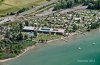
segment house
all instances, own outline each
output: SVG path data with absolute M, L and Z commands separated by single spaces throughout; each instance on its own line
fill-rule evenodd
M 81 17 L 77 18 L 74 18 L 75 21 L 77 21 L 81 20 Z
M 65 34 L 65 30 L 63 29 L 52 29 L 51 32 L 52 33 L 60 34 L 63 35 Z
M 65 30 L 63 29 L 58 29 L 54 28 L 56 29 L 50 28 L 44 28 L 40 27 L 38 31 L 39 33 L 43 32 L 41 33 L 47 33 L 56 34 L 54 33 L 58 34 L 63 35 L 65 34 Z
M 25 26 L 23 29 L 24 32 L 28 32 L 37 31 L 39 33 L 44 33 L 49 34 L 47 33 L 56 34 L 54 33 L 58 34 L 63 35 L 65 34 L 65 30 L 64 29 L 60 29 L 54 28 L 56 29 L 52 28 L 47 28 L 43 27 L 37 28 L 33 27 Z M 31 33 L 30 35 L 32 35 Z

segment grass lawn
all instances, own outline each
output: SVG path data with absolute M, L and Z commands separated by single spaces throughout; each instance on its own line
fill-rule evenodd
M 2 0 L 4 1 L 0 2 L 0 15 L 4 15 L 11 12 L 15 12 L 23 8 L 30 8 L 32 6 L 37 6 L 43 4 L 41 3 L 46 3 L 48 1 L 44 0 Z
M 60 38 L 62 35 L 58 35 L 54 34 L 55 35 L 51 34 L 40 34 L 35 38 L 33 39 L 37 42 L 40 42 L 38 41 L 42 39 L 43 40 L 48 40 L 48 41 Z
M 36 38 L 33 38 L 34 41 L 39 42 L 39 40 L 42 40 L 40 39 L 44 40 L 48 40 L 48 41 L 60 38 L 62 37 L 62 35 L 52 34 L 47 33 L 49 34 L 41 33 L 39 33 Z M 28 35 L 30 33 L 25 32 L 21 32 L 25 35 Z

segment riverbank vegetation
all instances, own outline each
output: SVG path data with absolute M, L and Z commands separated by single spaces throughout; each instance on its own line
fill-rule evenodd
M 15 57 L 15 56 L 21 54 L 19 53 L 23 52 L 26 47 L 31 46 L 37 43 L 35 42 L 37 41 L 34 41 L 30 39 L 28 39 L 28 37 L 21 32 L 21 26 L 20 28 L 16 25 L 15 27 L 11 26 L 13 28 L 11 29 L 10 29 L 5 26 L 4 27 L 8 29 L 1 29 L 1 32 L 0 30 L 0 35 L 4 35 L 0 37 L 2 38 L 0 41 L 0 59 L 5 59 Z M 0 28 L 2 28 L 2 26 L 0 26 Z
M 0 28 L 1 29 L 0 32 L 0 59 L 4 59 L 16 57 L 14 56 L 18 55 L 24 51 L 24 49 L 28 47 L 36 44 L 37 43 L 45 43 L 43 42 L 47 43 L 47 41 L 59 38 L 62 36 L 60 35 L 53 34 L 55 35 L 50 34 L 46 34 L 40 33 L 39 35 L 36 31 L 34 34 L 34 36 L 30 36 L 30 33 L 32 32 L 23 32 L 22 30 L 24 25 L 25 26 L 31 26 L 31 23 L 28 21 L 24 21 L 26 22 L 21 23 L 23 22 L 12 23 L 8 23 L 4 25 L 1 25 Z
M 100 0 L 96 0 L 98 1 L 92 1 L 92 2 L 88 4 L 88 9 L 99 10 L 100 10 Z

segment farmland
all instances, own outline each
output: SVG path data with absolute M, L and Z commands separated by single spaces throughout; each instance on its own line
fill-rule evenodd
M 8 14 L 12 12 L 16 12 L 21 9 L 24 8 L 31 8 L 35 6 L 38 6 L 42 4 L 48 2 L 45 0 L 0 0 L 0 15 L 4 15 Z

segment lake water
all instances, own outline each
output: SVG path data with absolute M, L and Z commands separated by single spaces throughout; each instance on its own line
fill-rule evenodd
M 57 41 L 47 45 L 31 50 L 23 55 L 21 57 L 14 60 L 9 61 L 2 64 L 0 64 L 1 65 L 100 65 L 100 31 L 93 31 L 95 32 L 91 32 L 87 34 L 85 35 L 87 36 L 81 35 L 77 36 L 70 40 L 70 41 L 66 42 L 59 40 L 61 41 Z

